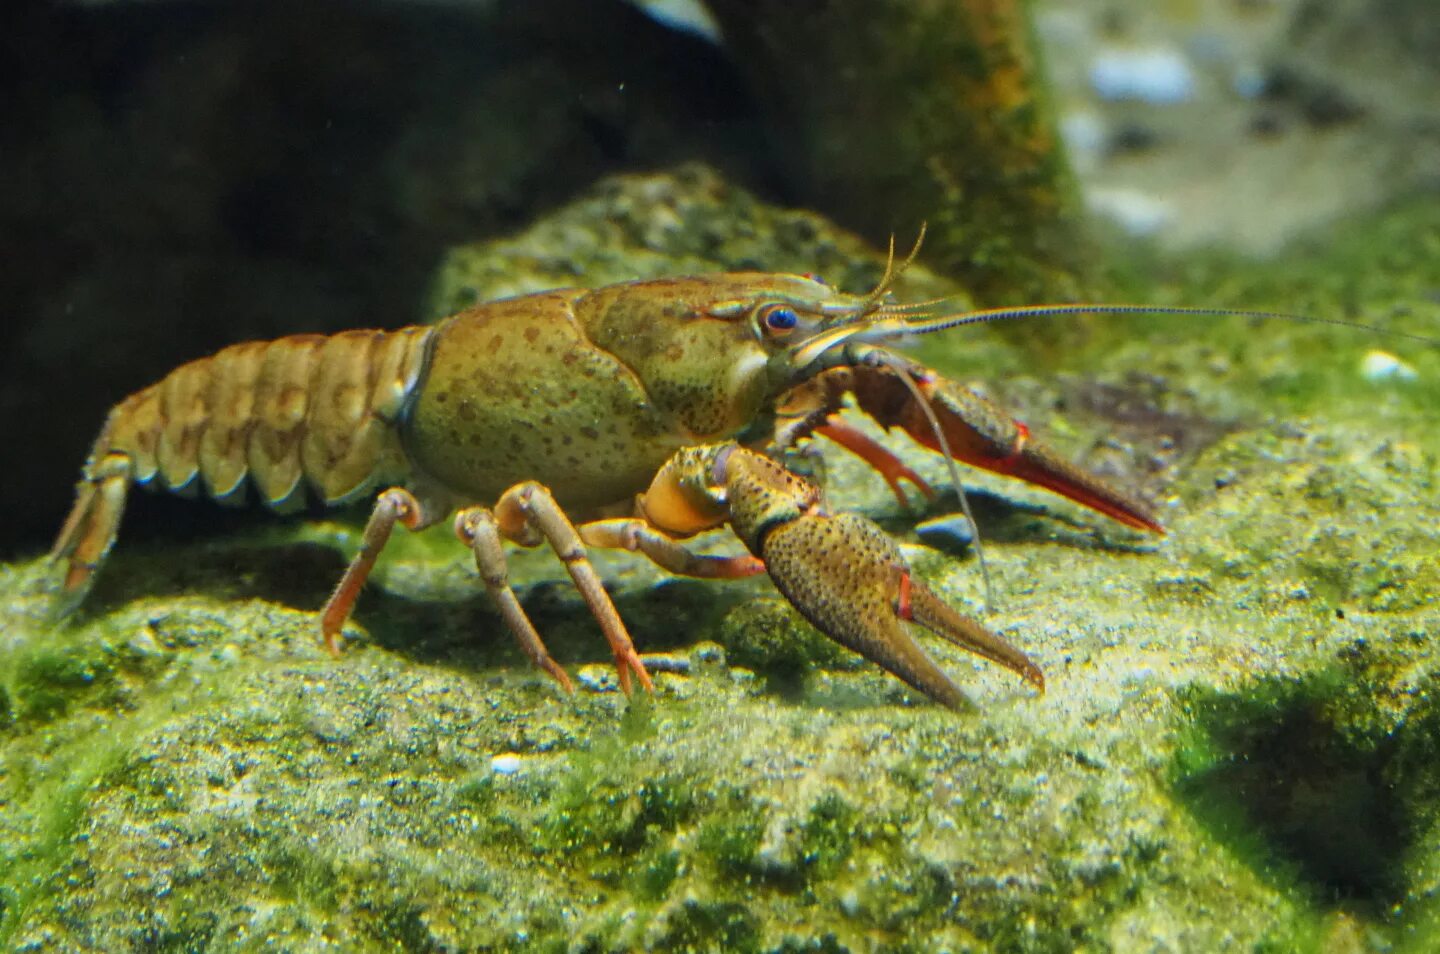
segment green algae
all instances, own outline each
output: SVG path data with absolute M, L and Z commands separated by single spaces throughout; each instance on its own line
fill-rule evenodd
M 1333 666 L 1299 676 L 1274 677 L 1251 682 L 1236 691 L 1195 690 L 1187 701 L 1193 721 L 1182 735 L 1174 765 L 1177 791 L 1218 842 L 1279 888 L 1309 892 L 1315 905 L 1338 904 L 1369 919 L 1382 919 L 1425 896 L 1413 876 L 1436 825 L 1436 709 L 1423 692 L 1393 693 L 1397 666 L 1410 667 L 1406 655 L 1420 640 L 1414 637 L 1372 652 L 1367 641 L 1356 642 Z M 1421 684 L 1434 684 L 1435 674 L 1427 671 Z M 1420 902 L 1422 918 L 1430 905 Z
M 726 648 L 726 659 L 729 664 L 763 672 L 776 689 L 794 691 L 817 664 L 828 669 L 853 662 L 854 657 L 804 623 L 798 612 L 781 598 L 762 598 L 742 605 L 725 614 L 715 638 Z
M 1436 752 L 1437 457 L 1432 392 L 1440 355 L 1346 329 L 1106 319 L 1046 330 L 1064 346 L 977 335 L 925 343 L 927 360 L 985 382 L 1070 453 L 1133 476 L 1160 499 L 1173 535 L 1160 543 L 1115 530 L 1038 492 L 977 476 L 980 522 L 1003 602 L 989 620 L 1042 664 L 1051 688 L 1038 697 L 1005 673 L 943 648 L 931 649 L 977 699 L 977 712 L 956 718 L 815 636 L 759 582 L 661 585 L 643 563 L 621 556 L 603 567 L 642 650 L 664 649 L 689 662 L 690 675 L 657 674 L 657 698 L 627 703 L 600 679 L 568 700 L 526 663 L 475 586 L 469 557 L 445 531 L 397 540 L 377 587 L 363 599 L 339 662 L 316 646 L 311 613 L 356 537 L 348 524 L 268 529 L 235 541 L 117 549 L 101 599 L 77 625 L 57 628 L 42 616 L 52 570 L 39 563 L 0 568 L 0 871 L 0 944 L 19 949 L 310 949 L 340 938 L 354 950 L 1257 950 L 1428 949 L 1440 924 Z M 1148 277 L 1113 280 L 1144 299 L 1279 307 L 1425 330 L 1440 266 L 1424 254 L 1440 205 L 1420 202 L 1344 232 L 1353 239 L 1261 267 L 1227 259 L 1159 261 Z M 876 514 L 901 540 L 919 573 L 956 605 L 976 607 L 974 560 L 918 547 L 897 504 L 856 463 L 830 455 L 832 502 Z M 551 560 L 520 561 L 523 598 L 558 658 L 583 677 L 606 668 L 605 644 Z M 637 228 L 653 211 L 638 195 L 727 195 L 694 171 L 687 182 L 634 180 L 557 214 L 556 224 L 622 205 L 621 228 Z M 564 229 L 554 225 L 454 260 L 470 286 Z M 1373 346 L 1403 352 L 1418 381 L 1364 382 L 1356 363 Z M 1085 399 L 1096 380 L 1130 395 L 1128 406 Z M 850 240 L 811 231 L 829 255 Z M 936 460 L 916 459 L 926 478 L 946 482 Z M 852 268 L 858 281 L 876 267 L 874 253 Z
M 5 900 L 0 925 L 0 945 L 8 945 L 26 913 L 45 896 L 54 874 L 73 859 L 76 840 L 83 840 L 87 815 L 97 792 L 130 781 L 125 765 L 144 733 L 170 716 L 176 705 L 220 702 L 224 690 L 201 673 L 183 689 L 154 698 L 133 691 L 156 675 L 155 669 L 131 663 L 107 636 L 114 632 L 102 623 L 46 641 L 22 641 L 8 645 L 0 661 L 0 672 L 7 674 L 6 695 L 18 700 L 16 722 L 9 727 L 10 740 L 24 743 L 6 746 L 0 759 L 0 778 L 4 783 L 3 804 L 14 810 L 16 824 L 0 828 L 0 860 L 7 870 L 7 882 L 0 891 Z

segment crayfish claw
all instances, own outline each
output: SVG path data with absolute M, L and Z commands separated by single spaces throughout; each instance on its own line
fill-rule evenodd
M 890 356 L 874 364 L 831 368 L 812 387 L 809 400 L 827 410 L 839 408 L 845 394 L 852 394 L 860 410 L 886 429 L 899 428 L 928 449 L 950 455 L 954 460 L 1045 488 L 1134 529 L 1162 534 L 1166 531 L 1149 502 L 1096 473 L 1076 465 L 1031 436 L 1029 429 L 975 390 L 949 381 L 931 369 Z M 825 432 L 825 425 L 799 429 L 798 433 Z M 856 449 L 867 460 L 876 455 Z
M 958 646 L 1012 669 L 1038 688 L 1045 687 L 1041 672 L 1021 651 L 947 605 L 924 582 L 915 578 L 896 542 L 872 521 L 853 513 L 829 514 L 823 507 L 819 488 L 762 454 L 731 442 L 682 450 L 664 466 L 638 504 L 642 516 L 656 528 L 685 535 L 726 521 L 765 568 L 776 587 L 799 612 L 828 637 L 875 663 L 934 700 L 953 709 L 971 708 L 967 696 L 934 662 L 906 629 L 906 622 L 915 622 Z
M 907 631 L 902 621 L 913 620 L 950 642 L 1006 666 L 1043 690 L 1043 675 L 1025 655 L 976 622 L 953 610 L 913 575 L 894 541 L 872 522 L 855 514 L 826 515 L 813 512 L 770 530 L 762 545 L 766 566 L 775 585 L 799 611 L 826 635 L 874 662 L 929 697 L 955 710 L 972 707 L 966 695 L 936 664 Z

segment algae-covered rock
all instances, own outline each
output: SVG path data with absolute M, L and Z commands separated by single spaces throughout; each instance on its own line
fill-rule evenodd
M 1159 501 L 1171 535 L 1140 538 L 1038 491 L 967 473 L 999 600 L 987 620 L 1041 664 L 1050 688 L 1039 696 L 996 667 L 931 644 L 978 704 L 968 716 L 942 710 L 871 666 L 817 644 L 762 578 L 730 584 L 670 581 L 627 555 L 599 561 L 642 651 L 664 653 L 655 697 L 627 700 L 613 689 L 604 642 L 557 563 L 527 554 L 515 568 L 527 610 L 582 689 L 566 698 L 514 648 L 449 532 L 395 539 L 334 660 L 315 641 L 313 615 L 357 539 L 354 527 L 326 522 L 186 544 L 118 546 L 83 615 L 62 626 L 44 617 L 55 571 L 42 561 L 0 566 L 0 947 L 22 950 L 467 950 L 1010 951 L 1431 950 L 1436 941 L 1437 690 L 1440 349 L 1345 328 L 1239 320 L 1115 319 L 1093 324 L 1051 368 L 980 331 L 925 343 L 926 359 L 1024 409 L 1038 439 L 1146 487 Z M 501 260 L 559 269 L 573 239 L 579 260 L 644 271 L 674 247 L 688 267 L 726 267 L 748 254 L 794 269 L 803 257 L 863 288 L 878 272 L 881 257 L 812 216 L 777 212 L 691 172 L 611 183 L 511 242 L 455 254 L 439 295 L 489 294 Z M 1352 229 L 1345 244 L 1303 251 L 1265 268 L 1219 259 L 1147 263 L 1152 277 L 1127 279 L 1129 296 L 1294 309 L 1434 334 L 1440 203 L 1428 200 Z M 910 514 L 852 459 L 827 453 L 831 505 L 867 511 L 896 535 L 917 572 L 954 604 L 981 613 L 975 559 L 919 547 Z M 1393 350 L 1416 379 L 1365 377 L 1365 354 Z M 709 222 L 700 192 L 750 211 L 729 234 Z M 942 487 L 942 465 L 896 437 L 891 445 Z

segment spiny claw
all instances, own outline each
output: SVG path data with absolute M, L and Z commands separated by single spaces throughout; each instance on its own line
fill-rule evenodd
M 1048 446 L 1028 439 L 1028 431 L 1022 431 L 1027 437 L 1017 452 L 1002 461 L 982 465 L 993 471 L 1043 487 L 1132 528 L 1164 535 L 1166 530 L 1148 504 L 1132 494 L 1067 460 Z
M 946 640 L 1011 669 L 1043 691 L 1045 681 L 1038 667 L 1016 648 L 943 602 L 925 583 L 914 577 L 894 541 L 872 522 L 855 514 L 809 514 L 771 529 L 762 542 L 763 557 L 774 584 L 800 612 L 825 634 L 869 659 L 933 699 L 953 709 L 969 708 L 968 697 L 933 661 L 907 631 L 901 620 L 913 620 Z
M 856 514 L 829 515 L 821 509 L 818 489 L 764 456 L 735 445 L 717 445 L 677 458 L 676 472 L 663 471 L 656 484 L 676 488 L 693 500 L 723 501 L 730 524 L 754 555 L 760 556 L 777 588 L 808 620 L 829 637 L 872 660 L 913 687 L 953 709 L 968 707 L 967 697 L 930 658 L 906 630 L 903 621 L 915 621 L 950 642 L 1008 667 L 1043 691 L 1044 676 L 1025 655 L 976 622 L 956 612 L 913 575 L 896 543 L 874 523 Z M 648 512 L 657 516 L 662 495 L 652 485 Z

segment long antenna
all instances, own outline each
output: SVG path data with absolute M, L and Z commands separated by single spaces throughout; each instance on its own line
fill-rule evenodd
M 1067 303 L 1000 307 L 931 318 L 888 320 L 877 321 L 857 332 L 855 337 L 866 340 L 903 334 L 926 334 L 962 326 L 1017 319 L 1092 313 L 1117 315 L 1128 314 L 1181 315 L 1212 317 L 1240 317 L 1270 320 L 1281 320 L 1354 329 L 1440 347 L 1440 339 L 1348 320 L 1259 310 L 1102 303 Z

